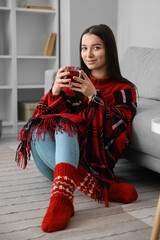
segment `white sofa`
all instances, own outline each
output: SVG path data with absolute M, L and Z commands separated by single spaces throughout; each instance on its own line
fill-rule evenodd
M 132 140 L 129 148 L 126 154 L 126 158 L 139 164 L 144 167 L 157 172 L 160 173 L 160 135 L 152 130 L 152 122 L 156 117 L 160 116 L 160 49 L 154 49 L 135 47 L 131 47 L 127 49 L 127 50 L 122 60 L 120 65 L 121 67 L 122 75 L 131 81 L 137 86 L 138 92 L 138 110 L 133 122 L 133 129 Z M 45 73 L 45 94 L 49 90 L 54 80 L 57 70 L 47 70 Z
M 131 47 L 127 49 L 127 50 L 121 62 L 121 67 L 122 75 L 131 81 L 137 86 L 138 94 L 138 106 L 137 113 L 134 119 L 133 124 L 133 131 L 131 144 L 126 154 L 126 158 L 139 164 L 142 166 L 154 171 L 160 173 L 160 133 L 152 130 L 156 130 L 153 125 L 157 117 L 160 117 L 160 49 L 156 49 L 136 47 Z M 156 124 L 160 125 L 160 121 Z

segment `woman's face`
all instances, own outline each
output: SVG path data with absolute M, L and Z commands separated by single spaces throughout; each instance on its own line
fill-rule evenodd
M 92 34 L 84 34 L 82 38 L 81 49 L 81 56 L 85 64 L 91 72 L 91 73 L 93 76 L 98 75 L 93 73 L 98 73 L 105 76 L 107 75 L 106 63 L 106 59 L 105 48 L 103 41 L 96 35 Z

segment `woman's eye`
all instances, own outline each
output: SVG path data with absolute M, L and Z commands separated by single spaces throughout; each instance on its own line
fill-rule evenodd
M 99 46 L 95 46 L 94 48 L 95 50 L 99 50 L 101 48 Z
M 84 47 L 81 47 L 81 50 L 86 50 L 88 48 Z

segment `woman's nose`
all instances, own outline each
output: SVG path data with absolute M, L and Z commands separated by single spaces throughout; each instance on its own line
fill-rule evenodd
M 87 53 L 87 57 L 92 57 L 93 55 L 92 49 L 88 49 Z

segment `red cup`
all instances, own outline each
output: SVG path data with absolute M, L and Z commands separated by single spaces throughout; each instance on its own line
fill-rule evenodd
M 72 80 L 70 81 L 78 82 L 74 80 L 73 77 L 75 76 L 80 77 L 81 76 L 80 69 L 80 68 L 72 66 L 68 66 L 70 67 L 66 67 L 65 72 L 70 72 L 70 74 L 64 77 L 65 79 L 69 78 Z

